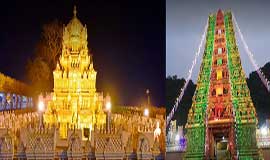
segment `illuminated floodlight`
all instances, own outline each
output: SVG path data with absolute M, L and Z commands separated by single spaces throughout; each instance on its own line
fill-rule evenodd
M 111 110 L 111 102 L 107 102 L 106 105 L 106 110 L 109 111 Z
M 147 107 L 145 110 L 144 108 L 144 116 L 149 116 L 149 111 Z
M 39 101 L 38 106 L 38 110 L 41 112 L 43 112 L 45 108 L 44 102 L 43 101 Z
M 261 134 L 265 136 L 268 134 L 268 130 L 267 127 L 262 127 L 260 130 Z
M 180 135 L 178 133 L 175 137 L 175 141 L 178 142 L 180 139 Z

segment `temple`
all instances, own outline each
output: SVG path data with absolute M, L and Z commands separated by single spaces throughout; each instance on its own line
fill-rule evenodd
M 256 137 L 256 130 L 257 120 L 256 113 L 245 78 L 245 74 L 242 68 L 238 49 L 235 38 L 234 28 L 232 20 L 232 15 L 230 11 L 226 12 L 218 10 L 217 14 L 211 14 L 208 19 L 208 26 L 205 49 L 195 92 L 193 98 L 193 102 L 189 112 L 186 126 L 187 132 L 187 147 L 184 159 L 223 159 L 261 159 L 257 146 Z
M 48 103 L 48 107 L 44 115 L 44 123 L 51 125 L 55 125 L 59 124 L 59 127 L 61 138 L 67 138 L 67 130 L 71 128 L 84 129 L 90 131 L 94 126 L 99 127 L 105 124 L 106 120 L 106 116 L 103 110 L 103 94 L 96 92 L 96 72 L 93 67 L 93 59 L 92 55 L 89 55 L 87 37 L 87 29 L 79 20 L 76 15 L 77 14 L 76 7 L 74 7 L 74 13 L 73 17 L 66 27 L 64 27 L 63 33 L 62 54 L 59 59 L 60 65 L 58 62 L 56 68 L 53 73 L 54 79 L 54 85 L 53 100 Z
M 87 38 L 87 28 L 80 21 L 77 16 L 77 9 L 74 7 L 73 17 L 63 30 L 63 38 L 62 53 L 53 74 L 54 78 L 54 88 L 53 92 L 44 96 L 39 96 L 37 106 L 33 111 L 20 112 L 20 110 L 6 110 L 0 112 L 0 159 L 81 159 L 79 160 L 93 159 L 165 159 L 165 108 L 161 107 L 151 106 L 149 94 L 147 105 L 133 106 L 128 106 L 112 105 L 110 96 L 96 92 L 96 77 L 97 73 L 93 67 L 93 56 L 89 54 Z

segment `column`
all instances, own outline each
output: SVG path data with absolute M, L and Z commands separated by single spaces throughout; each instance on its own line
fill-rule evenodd
M 3 98 L 2 102 L 3 106 L 3 109 L 6 110 L 6 93 L 3 93 Z
M 29 100 L 27 96 L 26 99 L 26 108 L 29 108 Z
M 13 102 L 13 108 L 16 109 L 17 109 L 17 98 L 16 94 L 12 94 Z
M 18 106 L 21 110 L 22 106 L 22 98 L 19 94 L 18 96 Z
M 4 109 L 3 108 L 3 92 L 2 94 L 0 104 L 0 110 Z
M 34 98 L 30 97 L 30 107 L 33 108 L 33 99 Z
M 5 109 L 8 110 L 9 108 L 8 97 L 9 99 L 9 93 L 6 93 L 5 96 Z

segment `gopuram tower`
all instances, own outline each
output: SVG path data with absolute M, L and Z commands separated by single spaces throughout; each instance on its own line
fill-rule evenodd
M 199 160 L 204 159 L 220 159 L 224 157 L 235 160 L 254 160 L 261 159 L 258 151 L 256 139 L 256 130 L 257 120 L 256 113 L 245 78 L 245 74 L 242 67 L 239 53 L 235 38 L 234 28 L 232 19 L 232 15 L 231 11 L 225 12 L 218 10 L 217 14 L 211 14 L 208 19 L 208 27 L 205 47 L 196 89 L 193 98 L 192 106 L 189 111 L 187 125 L 186 123 L 187 133 L 187 150 L 185 155 L 185 159 Z
M 73 17 L 69 23 L 64 28 L 63 32 L 62 53 L 59 59 L 60 65 L 58 62 L 56 68 L 53 72 L 54 80 L 54 85 L 53 100 L 49 103 L 46 111 L 44 115 L 44 121 L 46 125 L 54 125 L 59 127 L 60 138 L 67 138 L 67 133 L 68 129 L 74 129 L 72 128 L 82 129 L 84 133 L 88 133 L 96 127 L 102 127 L 106 122 L 106 116 L 103 111 L 103 95 L 96 92 L 96 72 L 93 67 L 93 57 L 89 53 L 87 45 L 88 45 L 87 36 L 87 29 L 80 21 L 77 17 L 76 7 L 74 6 Z

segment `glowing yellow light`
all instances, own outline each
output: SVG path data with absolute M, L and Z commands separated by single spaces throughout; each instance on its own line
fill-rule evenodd
M 109 111 L 111 110 L 111 102 L 107 102 L 106 105 L 106 110 Z
M 224 94 L 223 93 L 223 88 L 221 87 L 217 87 L 216 92 L 217 96 Z
M 145 110 L 144 108 L 144 116 L 149 116 L 149 111 L 147 107 Z
M 56 99 L 56 95 L 54 93 L 53 95 L 53 101 L 57 100 Z
M 223 79 L 222 78 L 222 70 L 218 70 L 217 73 L 217 80 Z
M 89 126 L 90 131 L 92 131 L 92 124 L 90 124 L 90 128 Z
M 96 92 L 96 78 L 97 72 L 94 70 L 92 56 L 88 54 L 89 52 L 87 44 L 87 27 L 82 24 L 77 17 L 73 17 L 69 23 L 64 28 L 62 41 L 63 47 L 62 53 L 59 59 L 59 63 L 53 72 L 54 80 L 54 92 L 53 101 L 49 102 L 44 115 L 44 122 L 48 124 L 59 124 L 60 138 L 67 138 L 67 131 L 75 126 L 79 129 L 85 128 L 87 126 L 96 126 L 98 128 L 106 123 L 106 116 L 103 110 L 104 99 L 101 93 Z M 79 112 L 78 108 L 82 108 L 85 112 Z M 57 111 L 52 114 L 51 110 Z M 55 114 L 57 114 L 57 119 L 55 119 Z M 94 119 L 88 116 L 95 117 Z
M 161 130 L 159 126 L 159 122 L 157 122 L 157 124 L 156 128 L 154 132 L 154 137 L 155 139 L 159 137 L 161 133 Z
M 38 106 L 38 110 L 41 112 L 43 112 L 45 108 L 44 102 L 43 101 L 39 101 Z
M 80 94 L 79 99 L 79 103 L 82 103 L 82 96 Z

